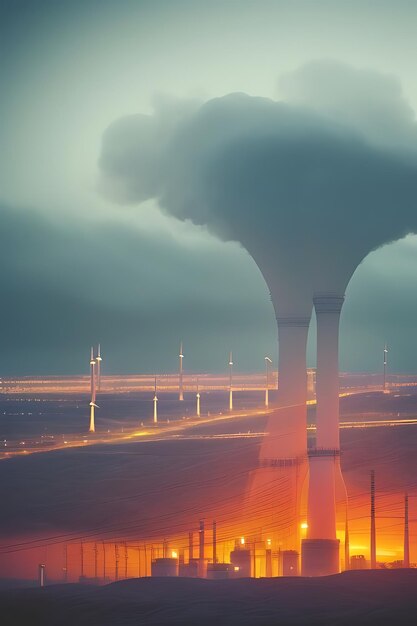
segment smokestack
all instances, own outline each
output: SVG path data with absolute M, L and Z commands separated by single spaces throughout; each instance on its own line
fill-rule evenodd
M 409 507 L 408 494 L 405 494 L 405 498 L 404 505 L 405 505 L 404 512 L 404 547 L 403 568 L 410 568 L 410 562 L 409 539 Z
M 232 351 L 230 351 L 229 358 L 229 410 L 232 411 L 233 409 L 233 390 L 232 386 L 233 366 Z
M 370 543 L 370 563 L 371 569 L 376 569 L 376 537 L 375 514 L 375 471 L 371 469 L 371 520 Z
M 317 319 L 317 359 L 316 392 L 317 403 L 316 414 L 316 448 L 309 451 L 309 468 L 310 472 L 308 502 L 308 539 L 303 540 L 304 548 L 302 567 L 304 575 L 328 575 L 339 572 L 339 541 L 336 537 L 336 501 L 335 492 L 336 474 L 339 470 L 340 447 L 339 442 L 339 376 L 338 357 L 339 323 L 344 297 L 334 294 L 316 295 L 313 300 Z
M 212 531 L 213 535 L 212 545 L 213 549 L 213 564 L 217 564 L 217 538 L 216 525 L 216 521 L 213 521 L 213 527 Z
M 179 360 L 179 401 L 183 401 L 184 400 L 183 391 L 183 357 L 184 359 L 183 350 L 183 345 L 181 341 L 180 345 Z
M 276 312 L 280 304 L 285 303 L 287 316 L 283 317 L 277 316 L 279 344 L 279 360 L 277 401 L 269 413 L 265 430 L 268 434 L 262 441 L 259 456 L 259 467 L 251 477 L 249 499 L 253 508 L 259 497 L 259 493 L 268 493 L 272 501 L 276 501 L 279 508 L 275 484 L 277 468 L 290 487 L 292 516 L 288 519 L 289 529 L 285 548 L 294 550 L 299 549 L 301 517 L 300 517 L 302 493 L 307 471 L 307 435 L 306 431 L 307 415 L 306 399 L 307 395 L 306 351 L 311 305 L 307 304 L 300 305 L 286 299 L 284 291 L 278 290 L 270 293 Z M 253 520 L 257 527 L 263 523 L 268 524 L 269 519 Z M 251 517 L 251 508 L 246 516 Z
M 189 532 L 189 562 L 191 562 L 193 560 L 194 556 L 194 551 L 193 536 L 193 532 Z

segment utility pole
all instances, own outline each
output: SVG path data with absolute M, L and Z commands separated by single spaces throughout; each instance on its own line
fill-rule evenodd
M 371 469 L 371 526 L 370 549 L 371 565 L 371 569 L 376 569 L 376 537 L 375 514 L 375 471 Z
M 84 578 L 84 548 L 83 543 L 82 541 L 80 545 L 81 559 L 81 578 Z
M 213 528 L 212 532 L 213 536 L 212 544 L 213 552 L 213 564 L 217 564 L 217 538 L 216 521 L 213 521 Z
M 98 552 L 97 543 L 95 543 L 94 548 L 94 576 L 97 581 L 98 575 Z
M 115 580 L 118 581 L 119 579 L 119 550 L 118 545 L 119 544 L 115 543 Z
M 405 505 L 404 514 L 404 547 L 403 568 L 410 568 L 410 562 L 409 539 L 409 506 L 408 495 L 406 492 L 405 496 L 405 500 L 404 505 Z
M 129 578 L 128 577 L 128 551 L 127 544 L 128 543 L 124 542 L 125 560 L 125 579 Z

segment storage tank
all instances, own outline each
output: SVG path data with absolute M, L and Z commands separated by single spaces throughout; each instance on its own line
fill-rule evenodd
M 152 563 L 152 567 L 151 571 L 152 573 L 152 577 L 174 577 L 178 576 L 179 568 L 178 559 L 174 558 L 156 558 Z

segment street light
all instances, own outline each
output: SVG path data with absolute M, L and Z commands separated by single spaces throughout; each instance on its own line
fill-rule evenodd
M 269 407 L 269 367 L 271 363 L 272 365 L 272 360 L 267 356 L 265 356 L 266 376 L 265 398 L 265 407 Z

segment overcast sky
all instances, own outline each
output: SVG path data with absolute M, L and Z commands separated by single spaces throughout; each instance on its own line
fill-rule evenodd
M 277 359 L 275 317 L 264 280 L 248 254 L 235 243 L 221 243 L 205 230 L 164 215 L 153 202 L 123 207 L 100 193 L 98 164 L 103 134 L 111 123 L 124 116 L 153 111 L 153 102 L 176 97 L 204 101 L 236 91 L 279 100 L 286 82 L 279 78 L 316 59 L 333 59 L 360 69 L 366 68 L 397 77 L 408 105 L 417 111 L 416 48 L 417 6 L 415 2 L 278 1 L 120 0 L 36 0 L 0 0 L 0 215 L 2 239 L 0 375 L 31 373 L 81 373 L 88 370 L 89 343 L 102 341 L 106 371 L 174 371 L 179 340 L 184 339 L 185 366 L 195 370 L 226 370 L 228 346 L 234 350 L 237 369 L 250 370 L 262 368 L 265 352 Z M 417 238 L 412 236 L 370 254 L 358 269 L 348 287 L 341 328 L 341 369 L 374 371 L 381 368 L 383 343 L 389 342 L 391 369 L 417 372 L 415 320 L 417 316 Z M 314 327 L 309 348 L 309 365 L 314 365 Z

